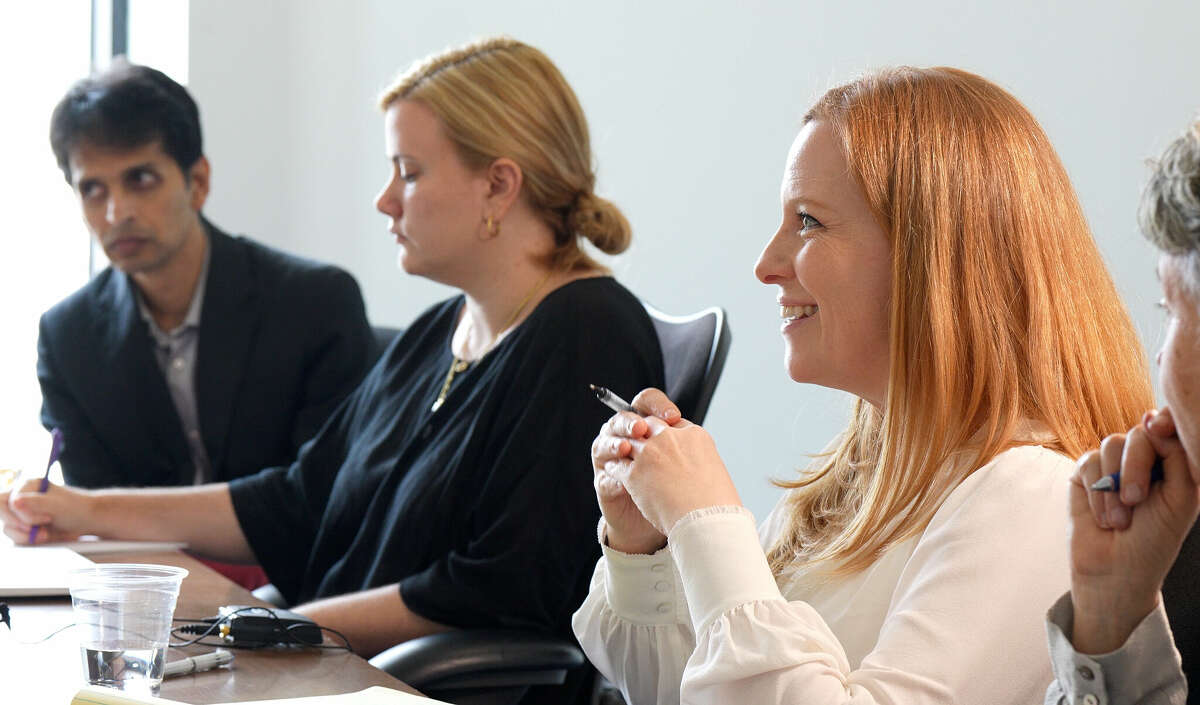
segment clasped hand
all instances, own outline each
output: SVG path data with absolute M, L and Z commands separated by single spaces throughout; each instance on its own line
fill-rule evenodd
M 1142 423 L 1125 434 L 1115 434 L 1105 438 L 1100 448 L 1082 455 L 1070 489 L 1070 541 L 1074 627 L 1073 644 L 1082 653 L 1105 653 L 1119 648 L 1142 619 L 1159 604 L 1159 591 L 1200 508 L 1200 493 L 1190 461 L 1180 442 L 1170 410 L 1147 413 Z M 1120 493 L 1090 490 L 1098 479 L 1120 472 Z M 1163 458 L 1163 482 L 1150 484 L 1151 468 L 1157 458 Z
M 667 534 L 678 520 L 695 509 L 723 505 L 741 505 L 736 490 L 710 436 L 703 428 L 683 419 L 679 410 L 664 393 L 656 389 L 645 389 L 631 402 L 637 413 L 624 412 L 614 415 L 602 428 L 591 446 L 596 493 L 607 527 L 607 538 L 611 548 L 628 553 L 652 553 L 665 545 Z

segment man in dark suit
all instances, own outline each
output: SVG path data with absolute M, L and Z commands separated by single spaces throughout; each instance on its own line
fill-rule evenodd
M 81 203 L 86 224 L 112 265 L 43 315 L 40 326 L 37 369 L 43 395 L 42 422 L 48 428 L 61 428 L 66 439 L 61 464 L 66 482 L 85 487 L 186 485 L 229 480 L 293 461 L 300 447 L 360 380 L 368 364 L 371 336 L 357 282 L 343 270 L 291 256 L 241 237 L 229 237 L 200 216 L 209 189 L 210 165 L 202 153 L 198 109 L 185 89 L 159 71 L 118 61 L 110 70 L 76 83 L 53 111 L 50 138 L 58 163 Z

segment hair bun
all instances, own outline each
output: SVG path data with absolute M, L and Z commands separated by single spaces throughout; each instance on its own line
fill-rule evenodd
M 567 218 L 568 229 L 573 233 L 586 239 L 603 252 L 609 254 L 617 254 L 627 250 L 633 236 L 627 219 L 613 203 L 588 191 L 579 193 L 570 208 Z

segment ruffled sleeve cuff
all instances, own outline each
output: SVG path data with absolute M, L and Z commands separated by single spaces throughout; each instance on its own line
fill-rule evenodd
M 607 569 L 605 587 L 609 606 L 618 617 L 629 622 L 648 626 L 686 623 L 688 613 L 679 577 L 669 548 L 663 548 L 653 554 L 627 554 L 611 548 L 602 540 L 602 548 Z
M 760 544 L 752 512 L 740 506 L 706 508 L 691 512 L 678 521 L 668 534 L 668 545 L 677 565 L 695 634 L 699 635 L 715 620 L 723 614 L 741 605 L 759 601 L 784 601 Z
M 1120 648 L 1107 654 L 1089 656 L 1075 651 L 1069 638 L 1073 628 L 1073 607 L 1069 591 L 1061 597 L 1048 612 L 1046 626 L 1056 684 L 1068 703 L 1094 703 L 1098 705 L 1145 702 L 1151 695 L 1163 698 L 1152 702 L 1183 702 L 1183 678 L 1180 668 L 1180 657 L 1175 647 L 1165 612 L 1161 604 L 1143 619 Z

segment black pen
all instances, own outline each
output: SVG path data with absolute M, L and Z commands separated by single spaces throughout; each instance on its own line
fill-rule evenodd
M 637 413 L 631 405 L 605 387 L 589 384 L 597 399 L 616 412 L 623 412 L 628 411 Z
M 1118 472 L 1109 475 L 1098 480 L 1089 487 L 1092 491 L 1120 492 L 1120 473 Z M 1155 461 L 1151 469 L 1150 480 L 1150 485 L 1162 481 L 1163 477 L 1163 465 L 1162 458 L 1158 457 Z

